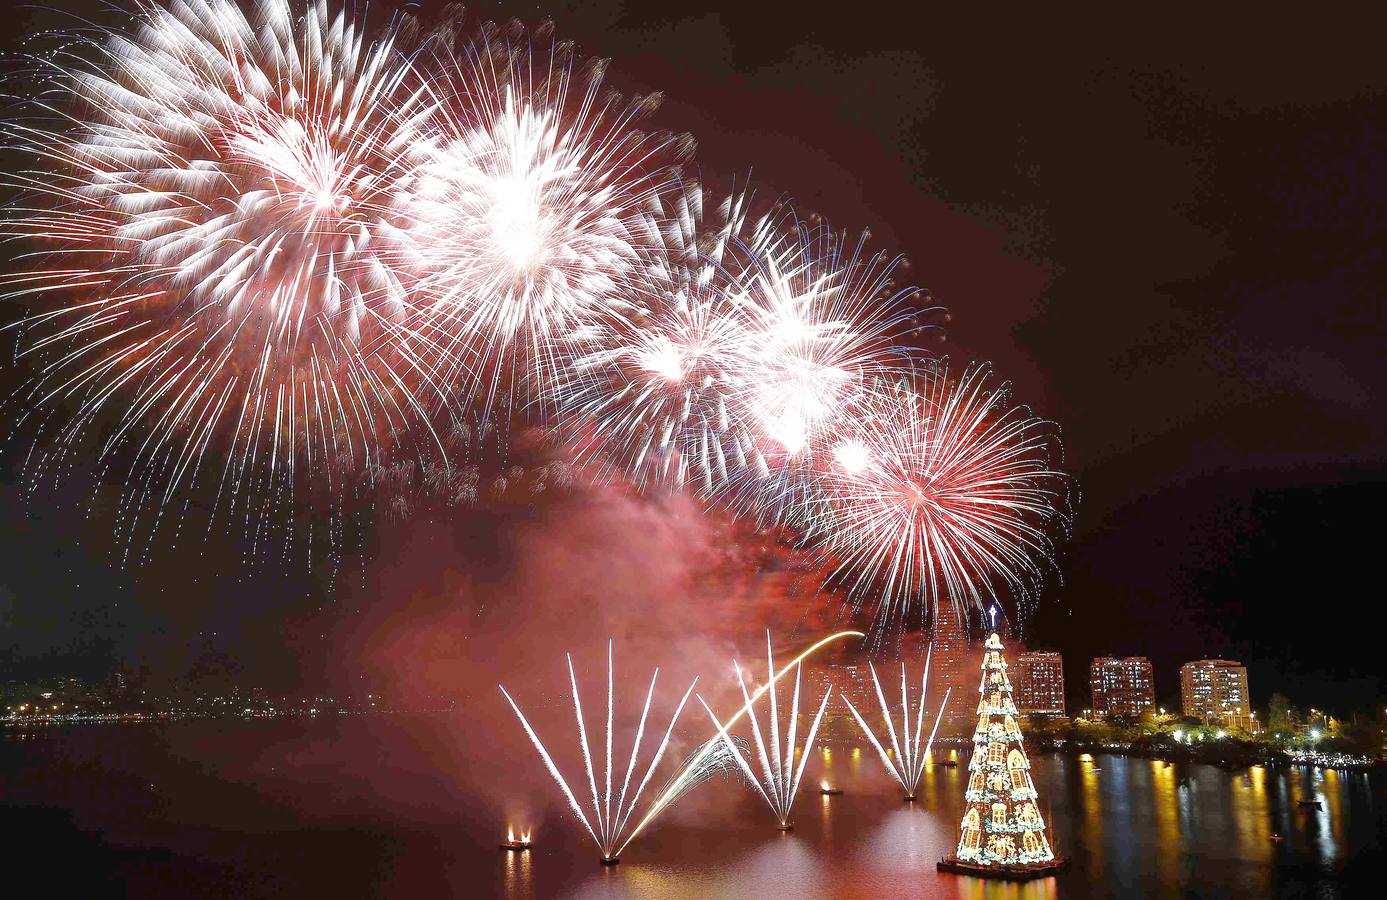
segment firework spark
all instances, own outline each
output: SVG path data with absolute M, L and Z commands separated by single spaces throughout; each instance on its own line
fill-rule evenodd
M 803 747 L 796 747 L 802 667 L 796 666 L 794 687 L 783 756 L 781 752 L 781 736 L 776 685 L 777 679 L 768 631 L 767 636 L 767 672 L 769 692 L 770 741 L 768 747 L 761 730 L 741 667 L 734 661 L 734 667 L 752 727 L 752 732 L 761 770 L 761 778 L 756 776 L 741 749 L 733 741 L 725 726 L 700 695 L 700 700 L 717 730 L 719 737 L 748 780 L 772 809 L 782 830 L 790 829 L 789 817 L 819 725 L 831 695 L 831 690 L 826 691 L 810 725 Z M 800 755 L 799 763 L 795 764 L 797 751 Z
M 219 494 L 250 506 L 293 491 L 297 471 L 326 472 L 328 480 L 376 461 L 383 442 L 414 426 L 423 384 L 410 360 L 392 351 L 392 336 L 406 318 L 406 297 L 383 245 L 382 224 L 410 167 L 405 159 L 424 101 L 406 88 L 411 66 L 390 39 L 369 42 L 343 12 L 332 13 L 323 0 L 298 8 L 286 0 L 256 0 L 249 12 L 232 0 L 187 0 L 166 7 L 142 1 L 131 33 L 109 32 L 44 63 L 57 95 L 37 100 L 33 117 L 6 125 L 11 145 L 35 159 L 35 167 L 9 179 L 25 198 L 8 209 L 4 235 L 35 243 L 44 267 L 9 278 L 10 298 L 65 299 L 25 323 L 42 334 L 24 352 L 38 360 L 39 375 L 25 397 L 30 410 L 72 410 L 59 429 L 54 469 L 86 430 L 103 432 L 97 463 L 108 466 L 123 449 L 133 461 L 128 488 L 159 510 L 207 469 L 221 468 Z
M 899 737 L 874 667 L 869 665 L 877 697 L 890 740 L 892 753 L 888 753 L 849 698 L 844 694 L 843 699 L 865 735 L 878 753 L 885 767 L 900 783 L 907 799 L 913 800 L 952 688 L 947 689 L 929 737 L 922 743 L 925 706 L 932 651 L 932 646 L 923 671 L 920 692 L 915 711 L 915 725 L 912 734 L 911 721 L 911 705 L 907 685 L 906 667 L 903 661 L 901 668 L 901 728 Z
M 515 701 L 504 687 L 499 687 L 576 817 L 581 821 L 598 847 L 604 861 L 614 862 L 634 834 L 625 832 L 632 813 L 668 748 L 674 727 L 697 682 L 696 677 L 683 695 L 643 776 L 633 786 L 632 781 L 639 756 L 659 671 L 653 671 L 624 777 L 614 794 L 613 770 L 614 666 L 612 647 L 609 641 L 604 769 L 601 789 L 595 769 L 571 655 L 568 662 L 574 708 L 591 801 L 591 812 L 580 802 Z M 670 802 L 722 767 L 720 755 L 700 751 L 680 768 L 678 784 L 668 783 L 662 797 L 669 796 Z

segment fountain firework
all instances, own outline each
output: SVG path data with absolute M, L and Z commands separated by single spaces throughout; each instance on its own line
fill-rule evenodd
M 595 770 L 571 655 L 567 656 L 572 696 L 584 766 L 590 789 L 591 813 L 585 810 L 519 707 L 504 686 L 500 688 L 551 775 L 555 780 L 572 810 L 599 848 L 603 864 L 615 864 L 620 852 L 634 835 L 625 833 L 632 813 L 668 748 L 674 727 L 698 680 L 694 678 L 675 709 L 668 726 L 643 776 L 633 787 L 632 779 L 639 756 L 659 672 L 657 667 L 652 675 L 624 776 L 615 795 L 613 777 L 614 663 L 612 646 L 609 640 L 605 748 L 605 773 L 601 790 Z M 701 749 L 678 770 L 677 783 L 669 782 L 661 798 L 668 796 L 670 802 L 725 766 L 726 760 L 721 754 L 705 752 Z
M 726 749 L 728 744 L 720 735 L 709 741 L 688 760 L 649 809 L 644 817 L 626 838 L 623 847 L 638 835 L 656 817 L 687 790 L 686 780 L 694 777 L 704 764 L 707 757 L 714 755 L 719 747 Z M 772 673 L 767 683 L 756 689 L 738 711 L 724 723 L 720 723 L 720 732 L 724 733 L 749 712 L 752 705 L 783 676 L 826 645 L 846 637 L 865 637 L 862 631 L 846 630 L 826 636 L 802 651 L 781 669 Z M 733 747 L 734 755 L 740 752 L 740 748 Z
M 733 741 L 726 726 L 721 722 L 700 695 L 700 700 L 717 730 L 719 737 L 748 780 L 772 809 L 781 830 L 790 830 L 789 818 L 819 725 L 831 695 L 831 689 L 826 692 L 813 718 L 803 748 L 796 747 L 802 665 L 795 665 L 795 681 L 783 755 L 781 751 L 781 736 L 776 685 L 778 679 L 774 664 L 769 630 L 767 640 L 770 736 L 769 747 L 763 736 L 742 668 L 734 660 L 733 665 L 744 700 L 743 708 L 748 714 L 761 771 L 759 779 L 754 773 L 743 752 Z M 799 762 L 795 763 L 797 749 L 801 751 Z
M 916 706 L 913 736 L 911 726 L 911 704 L 908 692 L 905 662 L 901 666 L 901 731 L 898 737 L 891 713 L 873 665 L 869 665 L 877 697 L 890 740 L 892 752 L 888 753 L 849 698 L 844 694 L 843 699 L 867 738 L 878 753 L 885 767 L 900 783 L 905 793 L 905 800 L 914 800 L 922 773 L 952 688 L 947 689 L 929 736 L 922 746 L 923 725 L 932 651 L 931 647 L 924 667 L 919 698 Z

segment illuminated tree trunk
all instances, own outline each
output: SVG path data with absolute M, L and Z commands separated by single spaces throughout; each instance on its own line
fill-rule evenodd
M 1024 750 L 1001 641 L 994 632 L 985 643 L 973 756 L 969 768 L 969 779 L 965 797 L 967 805 L 961 824 L 959 843 L 954 855 L 940 864 L 962 863 L 971 866 L 1023 872 L 1028 869 L 1052 870 L 1060 861 L 1053 852 L 1037 804 L 1037 796 Z

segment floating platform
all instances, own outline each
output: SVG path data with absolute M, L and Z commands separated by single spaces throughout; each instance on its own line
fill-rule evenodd
M 600 863 L 605 866 L 613 866 L 618 865 L 620 861 L 618 857 L 600 857 Z
M 1045 863 L 1012 866 L 1008 867 L 980 865 L 950 857 L 940 860 L 935 868 L 940 872 L 1011 881 L 1025 881 L 1053 875 L 1069 866 L 1069 858 L 1065 856 L 1056 856 L 1055 860 Z
M 500 843 L 500 849 L 517 852 L 531 849 L 532 845 L 531 841 L 515 840 L 508 840 Z
M 794 827 L 793 823 L 790 823 L 786 823 L 777 825 L 777 829 L 783 832 L 787 832 L 792 831 Z
M 840 788 L 830 788 L 827 787 L 819 789 L 821 794 L 827 796 L 836 796 L 841 795 L 845 792 Z

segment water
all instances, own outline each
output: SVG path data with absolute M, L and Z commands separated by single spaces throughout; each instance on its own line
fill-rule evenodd
M 741 784 L 715 781 L 700 787 L 628 848 L 619 867 L 600 867 L 590 841 L 564 813 L 532 760 L 518 752 L 498 766 L 444 738 L 427 720 L 378 718 L 323 722 L 201 722 L 167 726 L 88 726 L 48 731 L 24 738 L 10 731 L 0 743 L 0 824 L 6 836 L 6 863 L 45 873 L 53 895 L 158 897 L 219 896 L 690 898 L 904 897 L 941 898 L 1376 896 L 1387 853 L 1387 780 L 1381 775 L 1310 769 L 1241 770 L 1114 756 L 1041 755 L 1033 758 L 1033 774 L 1058 847 L 1073 859 L 1070 869 L 1054 878 L 1017 886 L 939 874 L 933 865 L 953 847 L 962 807 L 964 768 L 927 768 L 916 804 L 906 804 L 868 747 L 841 743 L 811 759 L 789 833 L 775 831 L 770 811 Z M 535 827 L 535 850 L 520 855 L 498 851 L 508 817 Z M 485 795 L 505 794 L 514 780 L 516 797 L 536 799 L 519 814 Z M 839 797 L 818 794 L 821 778 L 846 791 Z M 1300 800 L 1320 800 L 1320 810 L 1299 807 Z

